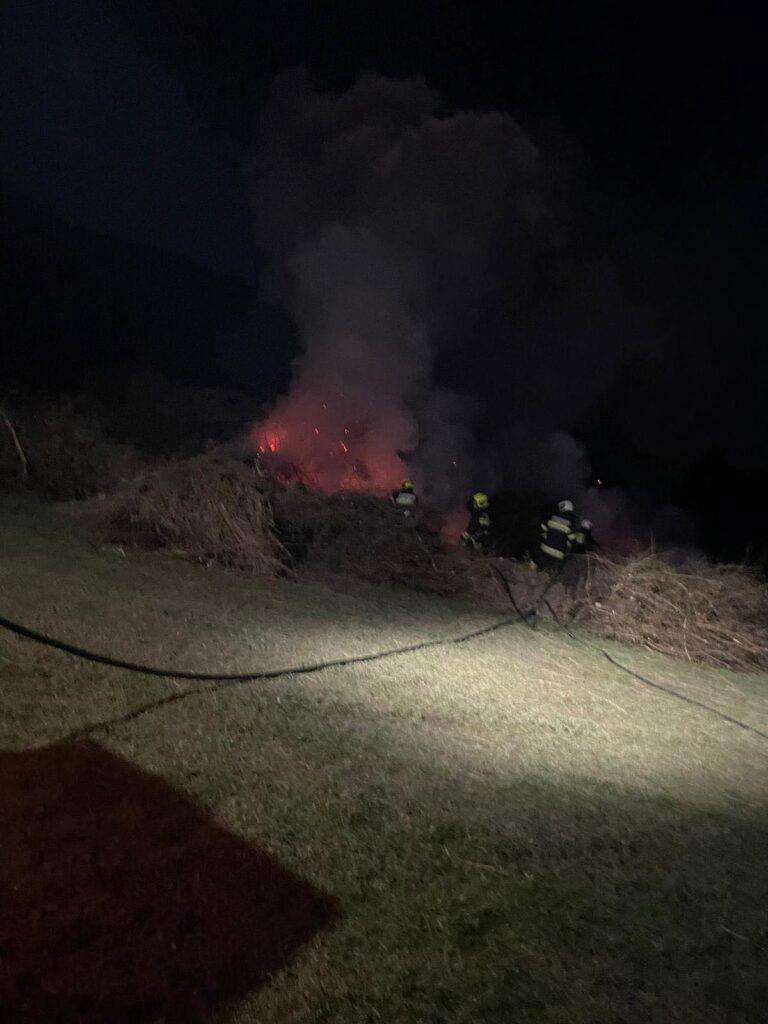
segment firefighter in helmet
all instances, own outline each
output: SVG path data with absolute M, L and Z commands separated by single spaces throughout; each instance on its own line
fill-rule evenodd
M 555 511 L 542 521 L 540 528 L 540 542 L 536 562 L 540 569 L 559 572 L 562 568 L 572 549 L 575 537 L 574 528 L 574 506 L 572 500 L 564 499 L 559 502 Z
M 465 546 L 484 553 L 489 547 L 491 529 L 490 506 L 488 495 L 484 492 L 475 492 L 470 498 L 467 505 L 470 515 L 468 526 L 461 539 Z
M 392 492 L 391 496 L 391 500 L 403 517 L 405 519 L 411 518 L 415 512 L 418 501 L 413 482 L 408 479 L 404 479 L 401 483 L 400 487 Z

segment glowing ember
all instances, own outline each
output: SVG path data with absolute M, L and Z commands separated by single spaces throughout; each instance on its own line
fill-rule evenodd
M 254 428 L 251 437 L 252 449 L 258 451 L 264 468 L 280 482 L 299 481 L 311 488 L 328 494 L 343 491 L 362 491 L 383 496 L 399 485 L 402 478 L 414 475 L 403 462 L 396 450 L 403 431 L 393 431 L 385 424 L 366 418 L 367 410 L 350 407 L 349 401 L 339 402 L 339 408 L 305 394 L 278 406 L 265 422 Z

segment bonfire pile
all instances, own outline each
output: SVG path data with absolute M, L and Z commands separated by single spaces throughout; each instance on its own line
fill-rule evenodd
M 170 462 L 137 478 L 108 497 L 81 505 L 105 542 L 178 552 L 207 564 L 215 563 L 260 574 L 331 574 L 403 586 L 444 596 L 468 596 L 489 607 L 510 609 L 508 598 L 496 570 L 502 570 L 516 605 L 525 612 L 535 607 L 548 579 L 521 561 L 476 558 L 462 550 L 446 548 L 437 533 L 403 520 L 388 501 L 357 493 L 323 496 L 296 482 L 282 484 L 228 453 L 214 452 L 191 459 Z M 745 566 L 710 566 L 676 569 L 656 553 L 616 561 L 594 555 L 573 564 L 577 570 L 549 588 L 541 613 L 577 623 L 602 636 L 710 665 L 755 671 L 768 668 L 768 586 Z
M 274 488 L 270 498 L 275 533 L 295 565 L 315 571 L 351 575 L 367 581 L 405 586 L 445 596 L 466 592 L 467 588 L 458 563 L 447 554 L 438 536 L 416 527 L 414 522 L 405 521 L 390 502 L 357 492 L 325 496 L 298 487 Z
M 468 591 L 465 575 L 443 549 L 438 537 L 405 524 L 388 501 L 357 493 L 323 496 L 294 481 L 283 484 L 227 453 L 214 452 L 188 459 L 170 461 L 138 477 L 110 495 L 81 504 L 80 512 L 94 525 L 103 542 L 179 553 L 205 564 L 218 564 L 268 575 L 301 571 L 346 574 L 368 581 L 402 585 L 446 596 Z
M 207 454 L 184 460 L 172 460 L 136 478 L 112 494 L 83 503 L 80 511 L 93 523 L 104 542 L 156 550 L 170 550 L 206 564 L 216 563 L 229 567 L 272 574 L 280 567 L 280 548 L 272 529 L 271 511 L 265 495 L 259 488 L 256 473 L 241 461 L 216 454 Z

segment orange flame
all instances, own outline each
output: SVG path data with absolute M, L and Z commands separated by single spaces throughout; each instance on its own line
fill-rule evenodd
M 387 449 L 386 442 L 371 446 L 368 439 L 368 425 L 364 418 L 359 422 L 335 422 L 328 403 L 318 401 L 314 408 L 291 408 L 255 426 L 251 435 L 252 450 L 257 450 L 268 472 L 281 482 L 300 480 L 307 486 L 325 493 L 334 493 L 345 490 L 386 495 L 404 475 L 404 468 L 397 453 Z

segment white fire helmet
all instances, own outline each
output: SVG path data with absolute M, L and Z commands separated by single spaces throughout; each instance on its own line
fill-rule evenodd
M 574 506 L 572 501 L 568 500 L 561 500 L 558 505 L 558 511 L 565 513 L 572 513 L 574 510 Z
M 582 530 L 590 531 L 593 525 L 590 519 L 583 519 L 581 523 Z

